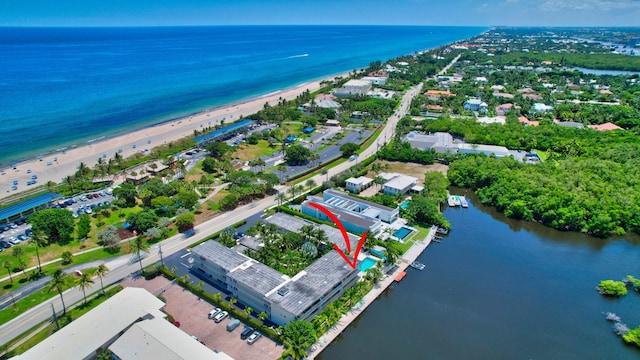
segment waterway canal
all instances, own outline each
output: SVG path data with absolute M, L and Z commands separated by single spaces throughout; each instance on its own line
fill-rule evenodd
M 616 312 L 631 329 L 640 326 L 640 294 L 632 292 L 620 299 L 605 298 L 594 291 L 598 281 L 605 279 L 623 279 L 628 273 L 640 278 L 640 241 L 636 235 L 621 239 L 603 240 L 576 233 L 561 232 L 536 224 L 508 219 L 491 208 L 482 206 L 474 195 L 467 194 L 470 201 L 469 209 L 446 209 L 445 214 L 454 229 L 441 243 L 432 243 L 418 260 L 427 266 L 424 271 L 409 269 L 407 278 L 391 287 L 373 304 L 333 343 L 324 350 L 320 359 L 616 359 L 640 359 L 640 351 L 626 345 L 614 333 L 601 312 Z

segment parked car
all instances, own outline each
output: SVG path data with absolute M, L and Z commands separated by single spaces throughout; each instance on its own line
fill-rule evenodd
M 21 242 L 18 238 L 14 237 L 10 237 L 8 241 L 12 244 L 15 245 L 19 244 Z
M 255 332 L 247 339 L 247 343 L 250 345 L 256 342 L 262 335 L 258 332 Z
M 246 327 L 242 332 L 240 336 L 241 339 L 244 340 L 248 338 L 249 336 L 253 334 L 254 330 L 254 329 L 250 327 Z
M 239 319 L 235 319 L 227 324 L 226 328 L 228 332 L 231 332 L 241 324 L 241 322 Z
M 22 241 L 24 241 L 28 240 L 28 237 L 26 235 L 22 234 L 20 234 L 19 236 L 18 234 L 18 239 Z
M 85 213 L 88 214 L 92 214 L 92 209 L 89 207 L 88 206 L 85 210 Z
M 11 247 L 13 245 L 11 244 L 7 241 L 0 241 L 0 246 L 5 249 L 7 249 Z
M 217 314 L 214 318 L 214 322 L 219 323 L 223 320 L 228 316 L 228 312 L 226 311 L 222 311 L 221 313 Z
M 221 309 L 219 308 L 213 308 L 208 315 L 209 320 L 210 319 L 213 319 L 217 314 L 221 312 Z

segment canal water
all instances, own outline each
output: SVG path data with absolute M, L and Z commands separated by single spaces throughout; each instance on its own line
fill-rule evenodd
M 640 326 L 640 294 L 632 292 L 620 299 L 602 297 L 595 289 L 599 281 L 605 279 L 623 279 L 628 273 L 640 278 L 640 241 L 636 235 L 622 239 L 599 239 L 581 234 L 557 231 L 537 224 L 507 219 L 492 208 L 481 205 L 475 196 L 469 192 L 470 208 L 446 209 L 444 213 L 452 225 L 452 232 L 440 243 L 432 243 L 418 260 L 427 265 L 424 271 L 410 269 L 402 283 L 395 283 L 377 300 L 333 343 L 325 349 L 320 358 L 326 359 L 640 359 L 640 351 L 623 343 L 622 339 L 612 332 L 611 324 L 604 319 L 603 312 L 615 312 L 631 329 Z

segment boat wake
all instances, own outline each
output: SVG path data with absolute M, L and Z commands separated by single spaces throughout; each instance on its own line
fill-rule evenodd
M 296 58 L 307 57 L 310 55 L 307 53 L 303 54 L 302 54 L 290 56 L 285 58 L 286 59 L 291 59 Z

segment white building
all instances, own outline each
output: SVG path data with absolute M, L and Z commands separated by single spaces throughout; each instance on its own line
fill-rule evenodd
M 453 143 L 453 138 L 449 133 L 439 132 L 427 134 L 423 134 L 416 131 L 412 131 L 405 136 L 404 141 L 409 142 L 412 148 L 423 150 L 433 149 L 439 153 L 455 153 L 459 150 L 457 148 Z
M 534 103 L 533 106 L 533 111 L 538 112 L 545 112 L 552 111 L 553 109 L 553 107 L 542 103 Z
M 480 99 L 470 99 L 464 102 L 463 106 L 464 110 L 478 111 L 478 112 L 482 113 L 486 113 L 488 104 L 484 102 Z
M 13 358 L 19 360 L 76 360 L 94 359 L 107 347 L 113 354 L 113 359 L 130 360 L 184 359 L 205 360 L 233 360 L 229 356 L 221 352 L 215 353 L 166 320 L 166 315 L 159 310 L 166 304 L 145 289 L 129 287 L 124 289 L 95 308 L 20 355 Z
M 382 85 L 386 84 L 388 78 L 385 76 L 366 76 L 362 78 L 362 80 L 369 81 L 371 81 L 372 84 L 378 85 Z
M 362 177 L 354 178 L 352 177 L 346 180 L 346 183 L 345 188 L 349 191 L 356 194 L 369 187 L 373 184 L 373 179 L 368 178 L 364 176 L 360 176 Z
M 459 152 L 464 153 L 475 153 L 479 154 L 482 153 L 488 156 L 492 155 L 492 154 L 496 157 L 502 157 L 510 155 L 509 151 L 506 147 L 500 146 L 489 145 L 475 144 L 470 144 L 464 143 L 466 144 L 458 144 Z
M 339 89 L 334 92 L 334 95 L 339 96 L 366 95 L 372 88 L 372 81 L 357 79 L 353 79 L 348 81 Z
M 342 295 L 345 289 L 354 285 L 358 278 L 358 271 L 350 267 L 335 250 L 330 252 L 293 277 L 285 275 L 214 241 L 208 241 L 192 248 L 194 262 L 191 269 L 228 290 L 241 303 L 251 307 L 257 312 L 265 311 L 272 322 L 284 326 L 291 321 L 301 319 L 310 321 L 330 303 Z
M 388 195 L 404 194 L 408 192 L 417 185 L 417 178 L 409 176 L 403 174 L 393 173 L 382 173 L 378 176 L 384 177 L 383 178 L 388 181 L 383 185 L 383 192 Z

